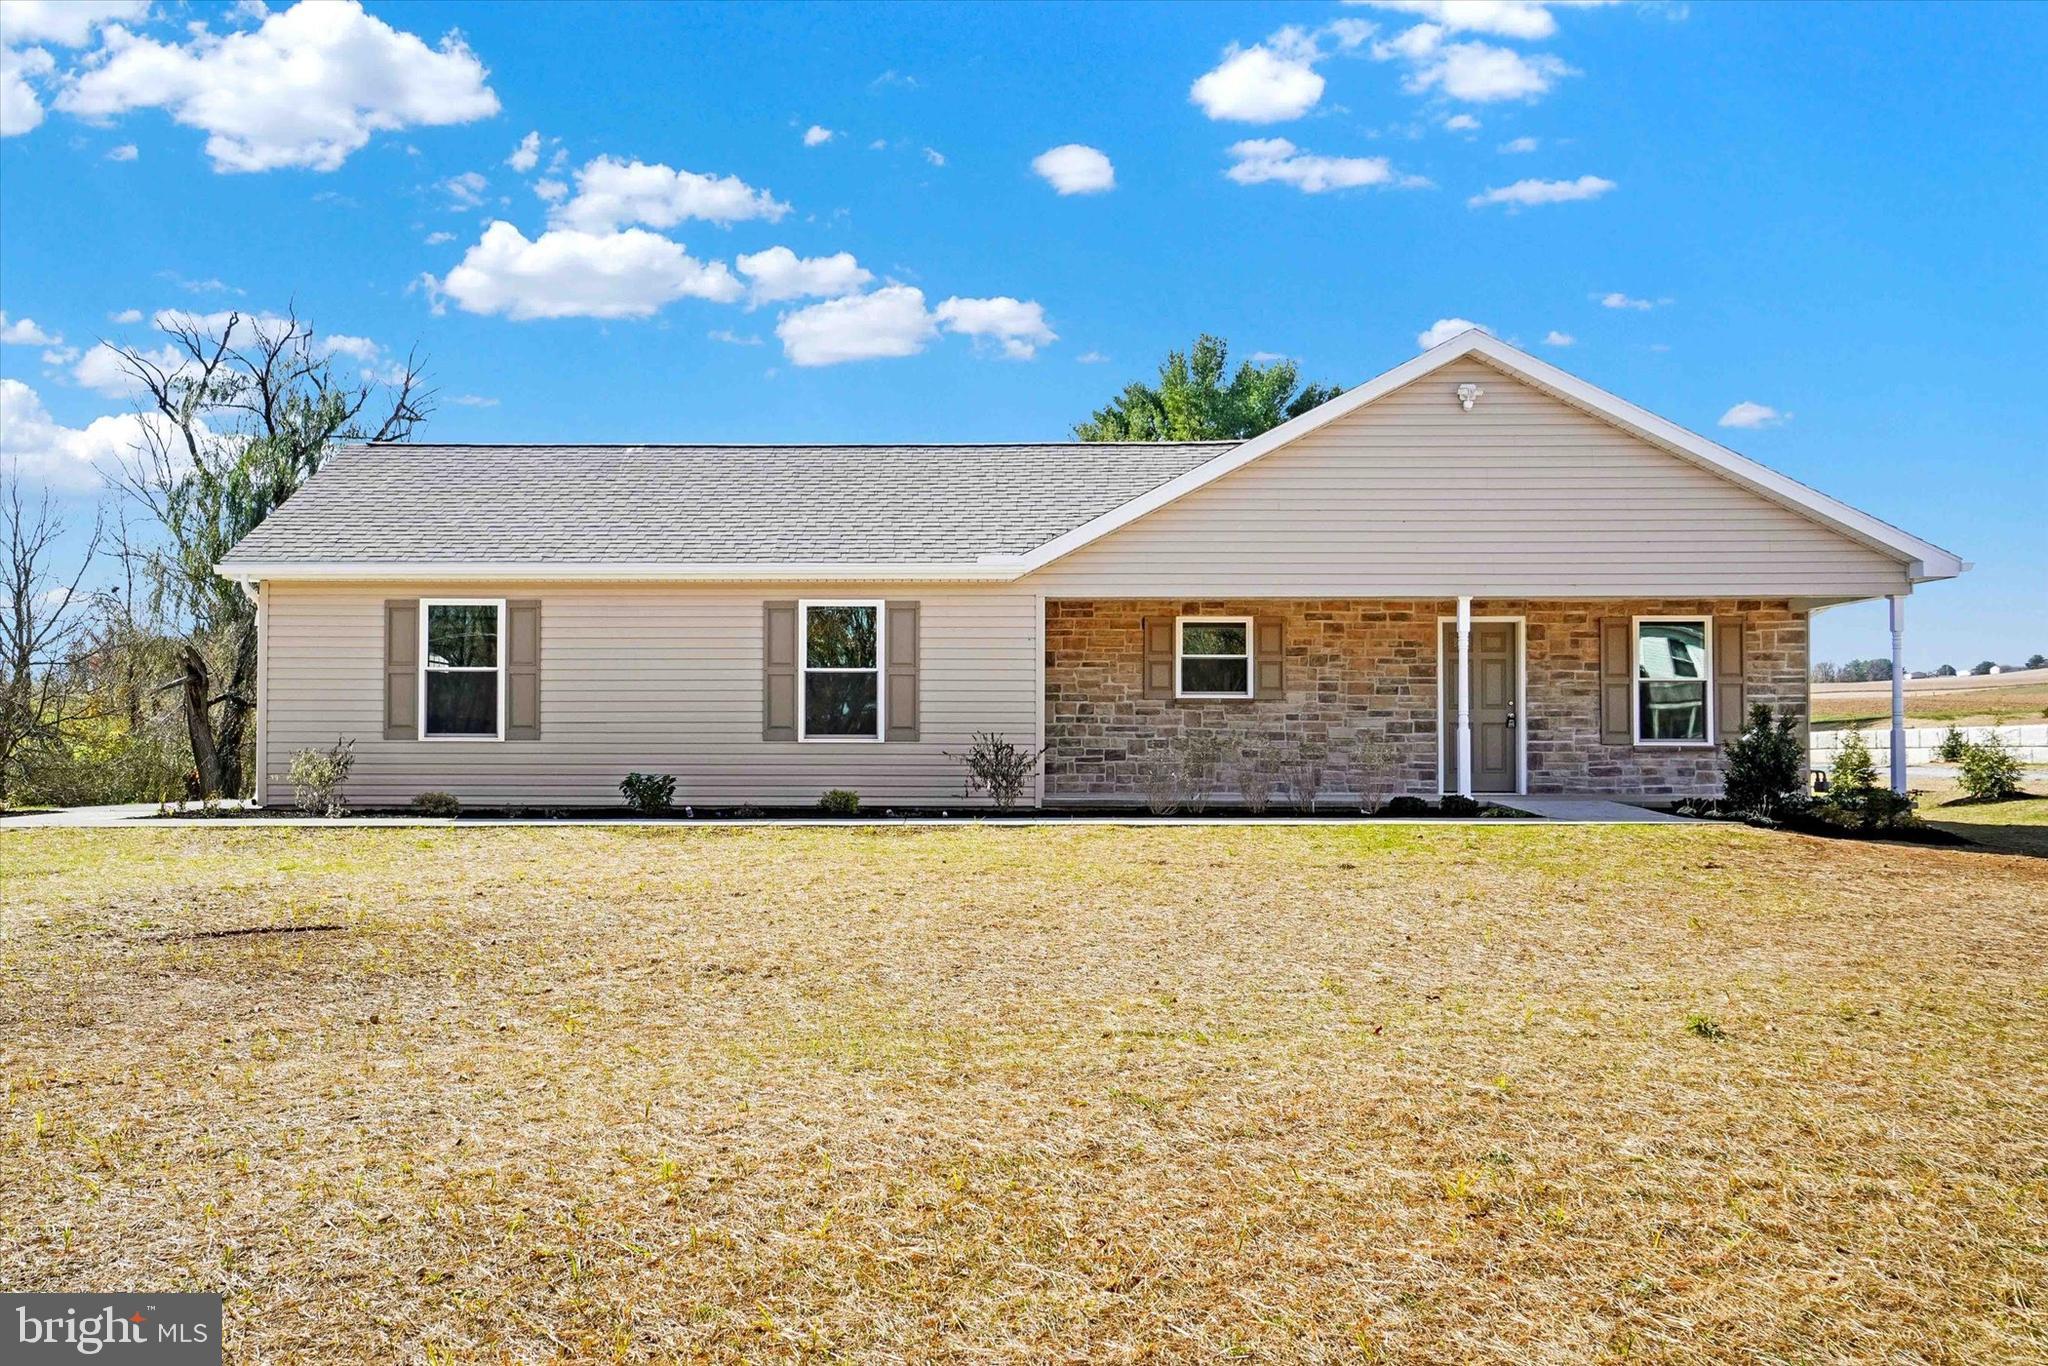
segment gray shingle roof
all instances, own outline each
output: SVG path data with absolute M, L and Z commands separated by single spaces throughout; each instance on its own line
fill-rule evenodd
M 343 448 L 289 501 L 233 549 L 223 567 L 249 563 L 418 562 L 713 564 L 736 562 L 970 564 L 987 555 L 1021 553 L 1056 537 L 1218 455 L 1234 442 L 879 446 L 583 446 L 385 444 Z

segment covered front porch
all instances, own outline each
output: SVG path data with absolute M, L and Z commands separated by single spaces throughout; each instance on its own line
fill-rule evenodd
M 1045 603 L 1046 804 L 1144 801 L 1148 769 L 1178 746 L 1223 753 L 1214 800 L 1236 800 L 1232 771 L 1265 751 L 1325 754 L 1325 799 L 1335 803 L 1413 797 L 1569 794 L 1657 800 L 1719 795 L 1722 741 L 1756 702 L 1806 718 L 1809 626 L 1804 606 L 1783 598 L 1056 598 Z

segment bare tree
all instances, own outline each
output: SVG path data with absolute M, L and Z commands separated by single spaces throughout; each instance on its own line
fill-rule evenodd
M 415 354 L 383 381 L 346 382 L 337 376 L 333 350 L 320 344 L 311 326 L 289 311 L 283 318 L 248 318 L 233 312 L 216 328 L 205 319 L 173 314 L 158 318 L 176 361 L 168 365 L 136 348 L 113 347 L 144 400 L 143 442 L 116 478 L 162 527 L 162 543 L 145 552 L 155 607 L 177 622 L 184 636 L 175 678 L 200 784 L 208 795 L 239 795 L 245 787 L 243 748 L 254 700 L 257 647 L 253 602 L 215 571 L 223 555 L 305 484 L 335 441 L 403 441 L 432 411 L 432 397 Z
M 46 490 L 33 502 L 27 500 L 17 471 L 0 464 L 0 610 L 5 612 L 0 621 L 0 806 L 4 806 L 24 756 L 34 747 L 59 741 L 72 709 L 62 670 L 85 623 L 82 586 L 99 548 L 102 527 L 97 517 L 73 572 L 67 578 L 52 567 L 67 528 Z

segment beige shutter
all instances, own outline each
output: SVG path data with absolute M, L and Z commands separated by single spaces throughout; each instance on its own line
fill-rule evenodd
M 1278 618 L 1260 618 L 1255 620 L 1255 640 L 1254 655 L 1256 670 L 1254 696 L 1261 698 L 1279 698 L 1285 695 L 1285 653 L 1283 620 Z
M 1602 744 L 1627 745 L 1633 742 L 1632 702 L 1634 686 L 1633 625 L 1629 617 L 1604 618 L 1600 624 L 1600 664 L 1599 687 L 1600 729 Z
M 419 667 L 420 623 L 420 605 L 418 600 L 385 600 L 384 738 L 388 740 L 409 740 L 418 738 L 420 723 L 418 712 L 420 689 Z
M 883 685 L 886 690 L 886 720 L 885 741 L 917 741 L 920 737 L 919 687 L 920 644 L 920 610 L 918 602 L 891 602 L 885 604 L 884 632 L 887 651 Z
M 1715 695 L 1716 739 L 1738 735 L 1745 722 L 1744 693 L 1745 668 L 1744 653 L 1744 619 L 1737 617 L 1716 620 L 1714 624 L 1713 663 Z
M 507 603 L 508 624 L 507 637 L 506 682 L 508 690 L 506 722 L 506 740 L 538 740 L 540 736 L 540 705 L 541 603 L 537 600 L 514 600 Z
M 1175 694 L 1175 622 L 1173 618 L 1145 617 L 1141 622 L 1143 658 L 1143 696 L 1150 698 L 1172 698 Z
M 763 739 L 767 741 L 797 741 L 798 633 L 798 604 L 792 601 L 764 603 L 763 690 Z

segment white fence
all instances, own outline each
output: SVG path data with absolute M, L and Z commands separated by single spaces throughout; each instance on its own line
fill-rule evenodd
M 2048 723 L 2031 725 L 1971 726 L 1959 727 L 1968 739 L 1979 742 L 1996 733 L 2021 763 L 2048 764 Z M 1935 753 L 1949 727 L 1908 727 L 1905 731 L 1907 762 L 1912 765 L 1940 763 Z M 1817 768 L 1830 768 L 1840 743 L 1850 729 L 1812 730 L 1810 740 L 1811 766 Z M 1888 765 L 1890 756 L 1890 730 L 1883 723 L 1863 728 L 1862 734 L 1881 773 Z

